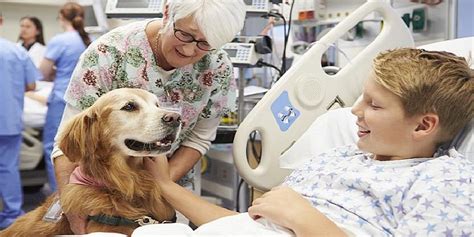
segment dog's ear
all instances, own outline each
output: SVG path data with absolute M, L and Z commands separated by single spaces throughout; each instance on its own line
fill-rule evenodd
M 98 124 L 98 118 L 97 114 L 93 108 L 90 108 L 70 120 L 67 124 L 61 131 L 59 138 L 59 147 L 66 157 L 68 157 L 71 162 L 80 162 L 85 158 L 87 159 L 94 155 L 100 138 L 100 129 L 97 128 Z

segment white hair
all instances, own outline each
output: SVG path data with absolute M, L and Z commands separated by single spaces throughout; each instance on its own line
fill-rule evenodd
M 226 43 L 230 42 L 243 27 L 245 19 L 245 3 L 241 0 L 168 0 L 168 10 L 169 20 L 167 25 L 164 30 L 168 29 L 173 20 L 174 21 L 191 16 L 195 19 L 194 20 L 210 45 L 214 48 L 219 48 Z

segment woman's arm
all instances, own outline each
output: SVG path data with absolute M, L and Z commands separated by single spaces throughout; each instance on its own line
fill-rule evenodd
M 25 93 L 25 96 L 36 101 L 37 101 L 46 106 L 47 104 L 47 97 L 43 96 L 38 94 L 33 91 L 30 91 L 26 90 L 29 91 Z
M 200 152 L 193 148 L 184 146 L 180 146 L 174 153 L 171 158 L 169 162 L 170 167 L 170 171 L 169 171 L 171 179 L 175 182 L 181 179 L 188 171 L 192 169 L 194 165 L 198 162 L 201 157 L 202 156 Z
M 53 81 L 54 79 L 55 70 L 54 67 L 54 63 L 52 60 L 45 58 L 44 57 L 40 64 L 40 66 L 39 68 L 43 76 L 43 80 L 46 81 Z
M 165 199 L 177 210 L 185 216 L 193 223 L 198 226 L 222 217 L 238 214 L 238 213 L 221 207 L 210 203 L 199 197 L 177 184 L 170 179 L 169 166 L 167 158 L 164 156 L 154 158 L 144 159 L 144 165 L 152 174 L 156 178 Z
M 25 90 L 26 92 L 30 91 L 34 91 L 36 88 L 36 83 L 29 83 L 28 85 L 27 83 Z
M 62 152 L 58 147 L 57 135 L 56 137 L 53 151 L 51 155 L 52 163 L 54 164 L 53 167 L 55 171 L 56 181 L 57 179 L 58 192 L 61 193 L 64 188 L 69 182 L 70 175 L 77 166 L 77 164 L 70 161 Z M 76 234 L 85 234 L 87 217 L 78 215 L 73 213 L 65 213 L 70 225 L 71 230 Z M 68 104 L 66 105 L 60 125 L 58 131 L 61 131 L 61 127 L 70 119 L 74 116 L 81 112 Z
M 220 121 L 220 118 L 215 118 L 213 119 L 198 119 L 196 124 L 187 136 L 186 140 L 184 140 L 178 150 L 176 150 L 169 161 L 171 179 L 174 181 L 178 180 L 182 177 L 198 162 L 202 155 L 206 153 L 210 146 L 212 140 L 214 140 L 216 136 L 216 131 Z
M 292 230 L 298 237 L 329 236 L 345 236 L 344 232 L 334 223 L 310 204 L 310 202 L 304 198 L 298 193 L 288 187 L 277 187 L 266 193 L 252 203 L 252 205 L 248 210 L 250 216 L 254 219 L 264 217 L 272 222 Z

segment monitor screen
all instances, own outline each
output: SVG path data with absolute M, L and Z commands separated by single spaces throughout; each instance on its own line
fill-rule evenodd
M 247 5 L 252 5 L 252 1 L 254 0 L 244 0 L 244 3 Z
M 107 16 L 111 18 L 143 18 L 158 17 L 162 17 L 162 8 L 163 0 L 107 0 L 107 4 L 106 11 Z
M 149 6 L 149 1 L 147 0 L 120 0 L 119 2 L 118 0 L 116 7 L 119 8 L 148 8 Z
M 82 6 L 84 10 L 84 27 L 86 32 L 91 33 L 105 33 L 108 29 L 108 25 L 107 21 L 106 16 L 103 10 L 104 9 L 101 4 L 100 1 L 94 1 L 91 6 L 90 4 L 86 4 L 82 5 Z
M 84 26 L 87 27 L 95 27 L 99 26 L 92 4 L 87 6 L 83 6 L 84 12 Z
M 224 49 L 227 53 L 229 57 L 235 57 L 237 55 L 237 51 L 239 50 L 235 49 L 232 49 L 224 48 Z

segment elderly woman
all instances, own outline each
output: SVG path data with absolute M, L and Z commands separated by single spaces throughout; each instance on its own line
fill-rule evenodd
M 182 186 L 192 181 L 191 175 L 185 176 L 208 149 L 211 141 L 215 138 L 216 130 L 222 114 L 235 108 L 235 85 L 232 75 L 232 65 L 225 52 L 219 48 L 233 39 L 243 26 L 245 15 L 245 4 L 240 0 L 170 0 L 165 7 L 163 19 L 151 19 L 129 24 L 115 29 L 93 42 L 84 53 L 75 69 L 65 96 L 66 106 L 61 124 L 93 103 L 98 97 L 111 90 L 126 87 L 141 88 L 149 91 L 158 96 L 159 100 L 169 105 L 181 108 L 182 131 L 180 137 L 174 143 L 170 158 L 171 176 L 174 181 L 181 180 Z M 59 190 L 66 184 L 75 165 L 66 158 L 56 146 L 52 156 L 55 167 Z M 85 217 L 67 213 L 72 229 L 76 234 L 83 233 Z

